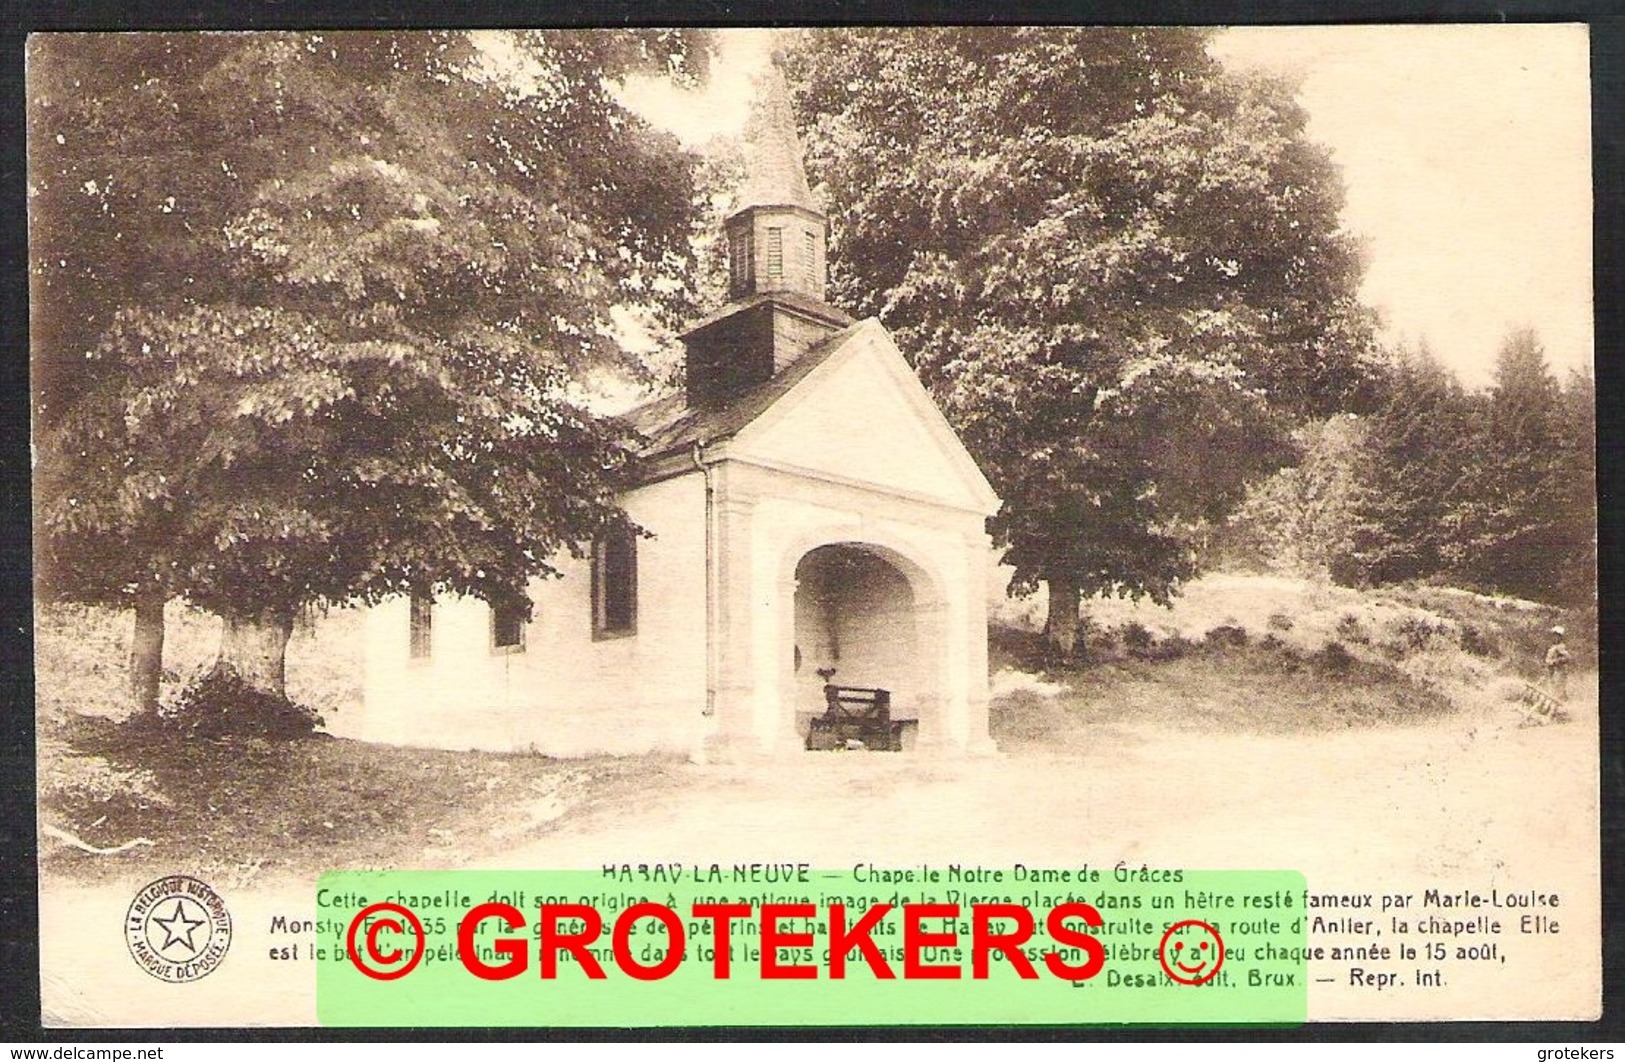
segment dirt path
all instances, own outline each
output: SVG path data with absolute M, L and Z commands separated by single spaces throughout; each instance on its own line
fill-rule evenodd
M 661 791 L 599 805 L 501 860 L 501 866 L 595 867 L 605 862 L 798 860 L 833 869 L 867 861 L 883 866 L 930 862 L 1072 866 L 1080 864 L 1299 869 L 1311 876 L 1360 877 L 1398 872 L 1480 876 L 1558 861 L 1596 841 L 1596 715 L 1592 700 L 1568 724 L 1519 729 L 1513 708 L 1491 718 L 1455 718 L 1409 727 L 1286 736 L 1208 735 L 1144 726 L 1099 728 L 1092 747 L 1080 754 L 1018 753 L 969 762 L 931 762 L 882 755 L 830 753 L 761 766 L 687 766 Z
M 607 863 L 804 861 L 819 869 L 957 863 L 990 866 L 1211 868 L 1300 870 L 1313 891 L 1419 891 L 1426 888 L 1543 889 L 1563 894 L 1562 935 L 1506 937 L 1514 966 L 1453 965 L 1443 991 L 1373 994 L 1349 984 L 1347 967 L 1311 967 L 1310 1013 L 1315 1019 L 1583 1018 L 1600 1003 L 1596 701 L 1578 703 L 1568 724 L 1518 730 L 1513 708 L 1485 718 L 1454 717 L 1423 725 L 1295 736 L 1210 735 L 1152 726 L 1093 726 L 1082 752 L 1022 752 L 976 761 L 930 761 L 876 754 L 819 754 L 756 766 L 682 766 L 566 816 L 486 866 L 529 870 L 596 868 Z M 41 896 L 46 1012 L 56 1021 L 127 1025 L 182 1023 L 169 986 L 136 970 L 117 931 L 130 897 L 128 888 L 55 884 Z M 264 882 L 229 894 L 241 958 L 188 989 L 189 1013 L 197 1024 L 309 1024 L 315 1020 L 314 977 L 264 960 L 266 949 L 289 941 L 271 928 L 275 917 L 312 918 L 314 882 Z M 403 852 L 397 866 L 422 866 L 423 852 Z M 102 971 L 91 981 L 69 976 L 74 969 Z
M 1349 965 L 1311 965 L 1310 1013 L 1320 1020 L 1391 1020 L 1586 1017 L 1600 1009 L 1597 714 L 1594 696 L 1575 705 L 1566 724 L 1519 728 L 1516 707 L 1411 726 L 1292 736 L 1206 735 L 1149 726 L 1099 727 L 1088 750 L 1069 754 L 1018 753 L 972 762 L 925 762 L 881 755 L 823 754 L 769 766 L 683 767 L 668 789 L 643 799 L 598 806 L 501 860 L 504 866 L 549 869 L 660 861 L 703 863 L 804 861 L 819 869 L 961 863 L 997 867 L 1116 867 L 1298 870 L 1313 892 L 1409 893 L 1420 898 L 1425 890 L 1554 890 L 1564 899 L 1562 936 L 1526 936 L 1510 911 L 1503 946 L 1513 965 L 1452 964 L 1444 990 L 1375 996 L 1352 981 Z M 1320 938 L 1323 943 L 1371 944 L 1364 938 Z

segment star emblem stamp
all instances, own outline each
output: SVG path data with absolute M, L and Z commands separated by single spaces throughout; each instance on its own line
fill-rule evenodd
M 229 949 L 232 935 L 231 918 L 221 897 L 206 883 L 186 875 L 170 875 L 151 882 L 137 893 L 126 915 L 124 935 L 133 958 L 148 974 L 170 983 L 197 981 L 218 967 Z

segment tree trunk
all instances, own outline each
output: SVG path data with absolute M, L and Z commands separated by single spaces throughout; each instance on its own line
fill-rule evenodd
M 133 635 L 130 656 L 130 694 L 136 715 L 155 715 L 158 709 L 165 633 L 164 614 L 167 594 L 161 590 L 145 590 L 136 597 Z
M 224 617 L 221 643 L 216 668 L 231 668 L 249 685 L 285 698 L 285 656 L 293 625 L 293 611 L 268 610 L 262 613 L 243 615 L 228 612 Z
M 1051 577 L 1047 582 L 1049 602 L 1045 633 L 1045 637 L 1050 650 L 1062 659 L 1069 660 L 1074 659 L 1078 648 L 1079 618 L 1081 606 L 1081 593 L 1076 581 L 1063 577 Z

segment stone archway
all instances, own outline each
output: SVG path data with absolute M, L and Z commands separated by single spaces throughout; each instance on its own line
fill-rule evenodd
M 904 748 L 912 747 L 922 735 L 928 743 L 940 737 L 943 671 L 940 594 L 924 569 L 893 550 L 870 542 L 836 541 L 815 546 L 801 553 L 794 565 L 785 662 L 788 674 L 782 683 L 798 744 L 805 736 L 811 719 L 824 711 L 822 670 L 832 670 L 837 685 L 890 690 L 892 718 L 909 721 L 904 729 Z

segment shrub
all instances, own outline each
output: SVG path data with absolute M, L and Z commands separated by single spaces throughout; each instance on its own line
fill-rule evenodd
M 160 726 L 195 737 L 248 736 L 268 738 L 290 738 L 308 735 L 324 722 L 314 710 L 253 686 L 230 667 L 215 667 L 188 685 L 173 703 L 160 708 Z
M 1149 659 L 1160 661 L 1168 661 L 1177 660 L 1185 656 L 1195 647 L 1194 643 L 1175 633 L 1151 646 L 1148 653 Z
M 1285 674 L 1296 674 L 1303 665 L 1303 658 L 1299 650 L 1272 633 L 1268 633 L 1257 642 L 1260 648 L 1272 654 L 1276 666 Z
M 1430 622 L 1425 616 L 1407 615 L 1392 621 L 1386 626 L 1393 637 L 1389 640 L 1392 647 L 1404 652 L 1425 649 L 1435 637 L 1448 635 L 1449 629 L 1448 624 Z
M 1089 653 L 1101 656 L 1109 656 L 1115 651 L 1117 643 L 1117 634 L 1113 630 L 1102 628 L 1095 628 L 1090 631 L 1086 645 Z
M 1093 649 L 1101 644 L 1102 629 L 1097 621 L 1085 612 L 1079 617 L 1076 636 L 1076 661 L 1082 661 L 1088 659 Z
M 1143 653 L 1150 648 L 1153 642 L 1153 637 L 1150 631 L 1143 625 L 1137 621 L 1132 621 L 1121 628 L 1121 637 L 1124 647 L 1134 654 Z
M 1286 632 L 1292 630 L 1294 626 L 1294 622 L 1290 616 L 1281 612 L 1275 612 L 1268 617 L 1267 625 L 1270 630 Z
M 1042 671 L 1050 662 L 1050 653 L 1046 640 L 1041 633 L 989 624 L 989 649 L 997 660 L 1023 671 L 1034 672 Z
M 1339 620 L 1336 626 L 1336 633 L 1339 639 L 1356 644 L 1367 644 L 1369 640 L 1369 635 L 1362 620 L 1356 613 L 1346 612 Z
M 1471 623 L 1462 625 L 1459 638 L 1461 649 L 1472 655 L 1482 657 L 1491 657 L 1499 655 L 1500 647 L 1495 637 Z
M 1234 623 L 1227 622 L 1210 629 L 1206 634 L 1204 640 L 1207 646 L 1216 648 L 1233 647 L 1237 648 L 1247 646 L 1249 639 L 1247 631 L 1242 627 Z
M 1328 640 L 1312 658 L 1317 669 L 1328 674 L 1343 675 L 1351 671 L 1355 663 L 1355 658 L 1341 642 L 1336 640 Z

